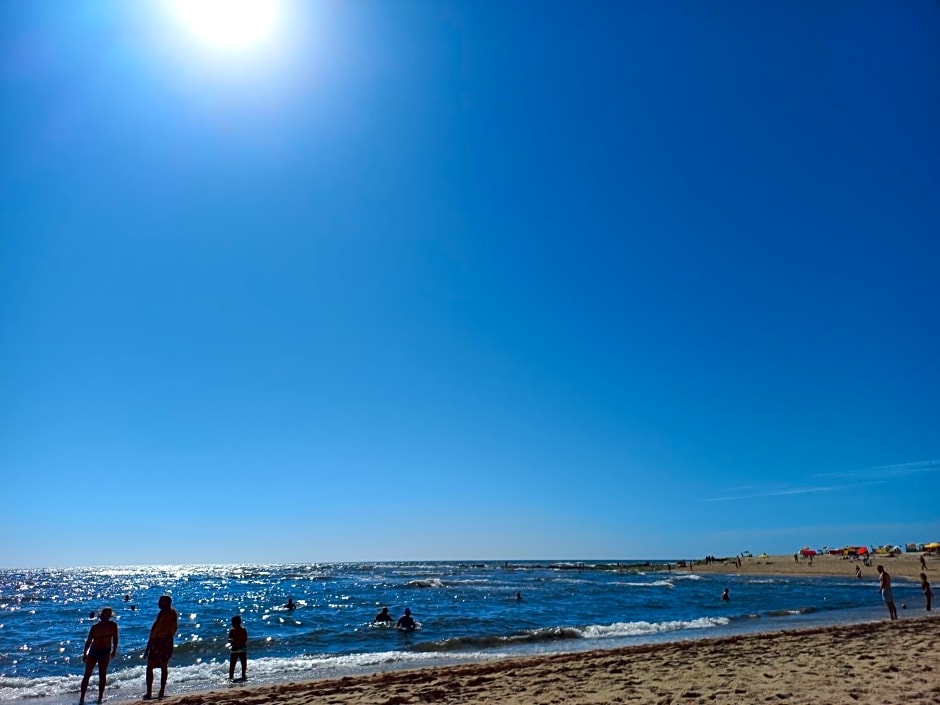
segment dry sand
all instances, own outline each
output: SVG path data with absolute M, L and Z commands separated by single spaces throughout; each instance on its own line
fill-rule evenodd
M 707 564 L 697 559 L 690 568 L 688 564 L 681 568 L 673 566 L 673 571 L 688 572 L 740 574 L 842 576 L 855 577 L 856 566 L 860 569 L 863 579 L 877 580 L 876 566 L 881 564 L 894 580 L 906 579 L 920 583 L 920 553 L 903 553 L 897 556 L 871 555 L 871 566 L 865 566 L 862 560 L 846 559 L 840 556 L 814 556 L 811 565 L 807 557 L 795 561 L 793 555 L 746 558 L 742 559 L 740 568 L 736 568 L 731 558 Z M 925 556 L 928 579 L 932 585 L 936 582 L 940 583 L 940 555 Z
M 700 703 L 710 705 L 760 703 L 811 704 L 940 704 L 940 618 L 925 615 L 922 605 L 916 613 L 907 612 L 897 621 L 696 640 L 583 653 L 501 660 L 477 664 L 380 673 L 366 676 L 262 686 L 236 684 L 227 690 L 166 698 L 164 705 L 221 705 L 283 703 L 287 705 L 420 705 L 426 703 L 473 705 L 493 704 L 524 705 L 622 703 L 661 705 Z M 741 572 L 788 574 L 811 571 L 815 574 L 854 575 L 854 562 L 828 557 L 814 560 L 814 566 L 781 556 L 745 561 Z M 893 575 L 912 578 L 919 574 L 919 557 L 880 560 Z M 940 573 L 940 559 L 928 559 L 929 573 Z M 701 568 L 712 572 L 733 572 L 718 564 Z

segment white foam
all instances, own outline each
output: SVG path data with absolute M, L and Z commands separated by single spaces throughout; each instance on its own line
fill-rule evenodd
M 728 618 L 722 617 L 718 618 L 700 618 L 692 620 L 678 620 L 652 623 L 643 621 L 633 622 L 620 622 L 607 625 L 593 625 L 579 630 L 584 638 L 593 639 L 639 636 L 644 636 L 688 629 L 707 629 L 726 625 L 731 622 Z

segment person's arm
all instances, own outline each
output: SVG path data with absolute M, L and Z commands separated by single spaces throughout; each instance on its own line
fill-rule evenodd
M 112 634 L 112 645 L 111 658 L 115 657 L 117 652 L 119 639 L 118 628 L 117 624 L 114 624 Z
M 94 625 L 90 629 L 85 644 L 84 644 L 82 660 L 84 662 L 86 658 L 91 644 L 93 639 Z
M 160 619 L 159 613 L 153 624 L 150 631 L 144 653 L 144 658 L 148 658 L 154 636 L 154 633 L 159 623 Z

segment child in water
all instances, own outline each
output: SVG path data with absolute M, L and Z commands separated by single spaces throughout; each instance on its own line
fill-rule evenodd
M 236 662 L 240 661 L 241 665 L 241 680 L 246 680 L 247 660 L 247 644 L 248 636 L 247 631 L 242 625 L 242 621 L 240 615 L 236 615 L 231 618 L 232 629 L 229 631 L 228 638 L 231 646 L 231 650 L 229 674 L 230 680 L 234 680 L 234 675 Z

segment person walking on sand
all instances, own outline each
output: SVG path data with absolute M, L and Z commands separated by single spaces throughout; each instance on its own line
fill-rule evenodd
M 927 567 L 924 555 L 922 554 L 920 557 L 920 566 L 922 571 L 926 571 Z
M 932 598 L 932 594 L 931 587 L 927 579 L 926 573 L 920 573 L 921 582 L 921 586 L 926 600 L 926 611 L 931 611 Z
M 896 607 L 894 602 L 890 576 L 882 565 L 877 565 L 877 571 L 879 574 L 879 590 L 888 608 L 891 621 L 898 619 Z
M 242 621 L 241 616 L 236 615 L 231 618 L 232 629 L 228 632 L 228 639 L 231 646 L 231 650 L 229 670 L 229 679 L 234 681 L 234 674 L 237 661 L 241 663 L 241 681 L 246 680 L 247 662 L 247 646 L 248 634 L 246 629 L 242 625 Z
M 855 568 L 855 573 L 857 578 L 861 578 L 862 576 L 860 567 L 856 565 Z
M 178 628 L 178 615 L 176 610 L 171 607 L 172 601 L 171 596 L 163 595 L 158 600 L 159 612 L 152 626 L 145 653 L 147 659 L 146 678 L 146 693 L 143 699 L 151 699 L 154 675 L 154 668 L 160 668 L 161 672 L 160 687 L 158 697 L 164 698 L 168 674 L 168 664 L 173 652 L 175 634 Z
M 84 646 L 82 659 L 85 665 L 85 670 L 80 689 L 80 705 L 84 705 L 87 687 L 91 676 L 96 664 L 98 665 L 98 703 L 102 702 L 107 679 L 107 671 L 110 660 L 116 656 L 118 645 L 118 625 L 110 620 L 114 611 L 109 607 L 104 607 L 99 614 L 99 621 L 91 627 Z

